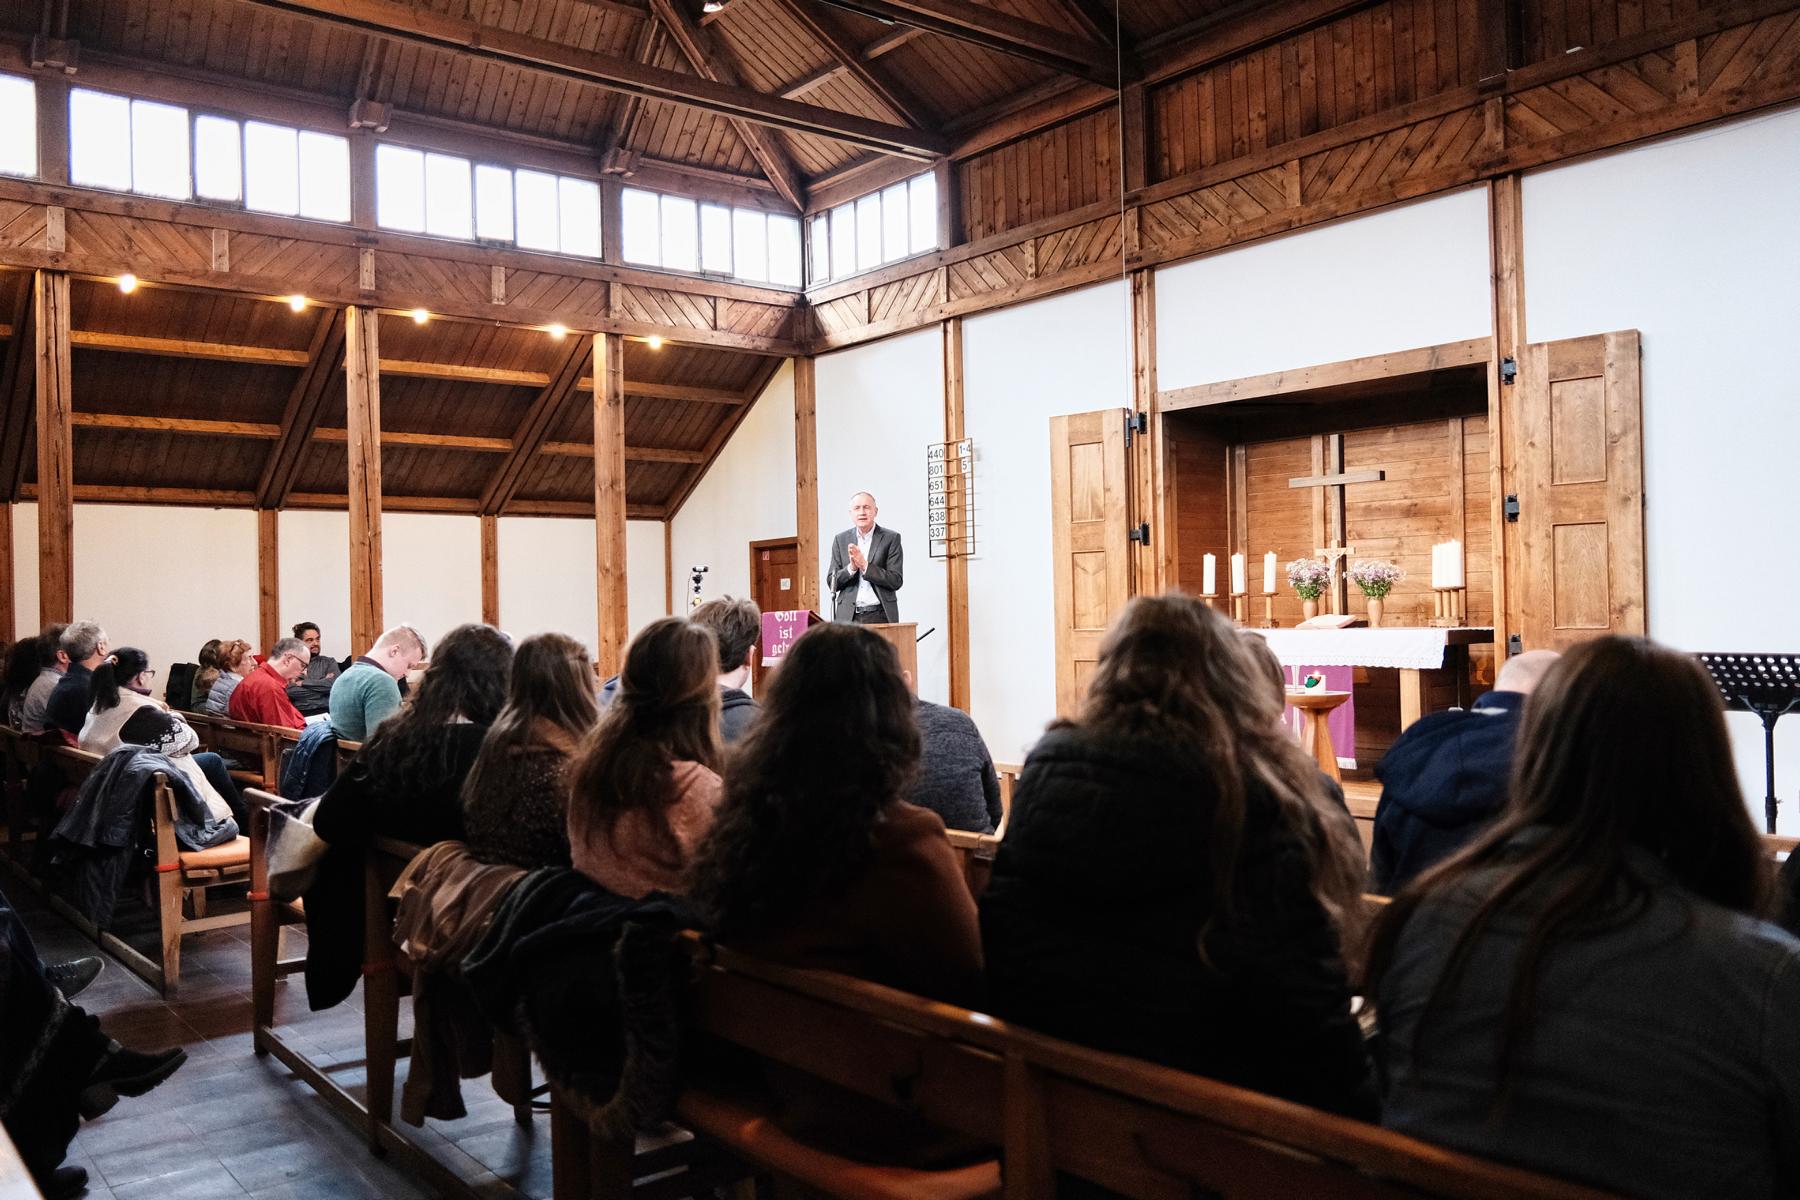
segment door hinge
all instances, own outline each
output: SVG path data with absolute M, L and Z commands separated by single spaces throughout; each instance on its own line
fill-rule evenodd
M 1148 414 L 1144 412 L 1132 412 L 1127 414 L 1125 433 L 1125 444 L 1127 448 L 1132 447 L 1134 436 L 1146 434 L 1148 430 Z
M 1134 543 L 1143 545 L 1147 547 L 1150 543 L 1150 526 L 1148 522 L 1142 522 L 1130 529 L 1128 535 L 1129 540 Z
M 1502 358 L 1500 362 L 1500 380 L 1505 385 L 1511 385 L 1515 383 L 1518 372 L 1518 364 L 1515 358 L 1508 356 Z
M 1503 512 L 1505 520 L 1510 523 L 1515 523 L 1519 520 L 1521 508 L 1518 494 L 1507 494 L 1504 499 Z
M 1522 635 L 1515 633 L 1509 635 L 1507 641 L 1507 657 L 1513 657 L 1523 652 Z

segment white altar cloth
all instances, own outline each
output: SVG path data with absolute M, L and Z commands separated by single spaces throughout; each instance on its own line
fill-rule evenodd
M 1452 634 L 1463 635 L 1456 640 L 1466 643 L 1468 631 L 1426 627 L 1375 628 L 1357 627 L 1337 630 L 1253 629 L 1263 636 L 1284 666 L 1352 666 L 1405 669 L 1435 669 L 1444 666 L 1446 648 L 1452 643 Z

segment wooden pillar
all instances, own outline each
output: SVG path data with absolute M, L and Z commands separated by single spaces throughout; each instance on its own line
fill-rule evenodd
M 353 305 L 346 310 L 346 409 L 352 653 L 365 653 L 382 632 L 383 609 L 381 523 L 382 507 L 378 311 Z
M 0 645 L 9 645 L 18 638 L 15 604 L 16 571 L 13 541 L 13 503 L 0 501 Z
M 622 238 L 622 201 L 623 183 L 615 177 L 603 180 L 601 184 L 601 261 L 611 264 L 623 263 Z
M 1492 580 L 1496 656 L 1503 661 L 1519 604 L 1516 582 L 1506 568 L 1509 554 L 1517 561 L 1517 526 L 1505 522 L 1504 497 L 1513 477 L 1516 458 L 1515 436 L 1512 427 L 1513 398 L 1520 385 L 1502 383 L 1502 363 L 1509 358 L 1516 364 L 1523 363 L 1526 339 L 1521 188 L 1520 175 L 1512 174 L 1493 179 L 1489 185 L 1490 247 L 1493 288 L 1494 347 L 1488 371 Z
M 952 540 L 950 554 L 946 561 L 947 591 L 947 620 L 949 639 L 949 697 L 951 705 L 968 712 L 971 704 L 968 560 L 959 541 Z M 965 436 L 963 324 L 960 316 L 943 321 L 944 403 L 945 441 L 958 441 Z
M 594 340 L 594 442 L 598 640 L 596 664 L 602 679 L 620 671 L 629 631 L 627 561 L 627 521 L 622 338 L 616 334 L 598 334 Z
M 1146 86 L 1140 82 L 1123 87 L 1120 94 L 1120 124 L 1121 130 L 1123 187 L 1126 192 L 1134 192 L 1145 187 L 1149 181 L 1150 129 Z
M 351 223 L 354 228 L 373 231 L 377 228 L 376 160 L 377 140 L 373 129 L 353 129 L 349 134 L 350 151 Z
M 278 531 L 279 511 L 272 508 L 257 509 L 258 526 L 259 636 L 261 649 L 265 654 L 281 636 L 279 608 L 279 548 Z
M 47 185 L 68 185 L 70 178 L 70 150 L 68 109 L 70 88 L 67 77 L 45 74 L 37 78 L 36 90 L 39 178 Z
M 480 515 L 480 545 L 482 622 L 498 627 L 500 619 L 497 523 L 497 515 L 490 513 Z
M 40 591 L 39 626 L 73 620 L 72 495 L 70 284 L 66 273 L 38 270 L 33 276 L 34 343 Z
M 797 580 L 796 601 L 801 607 L 817 611 L 821 605 L 820 572 L 821 566 L 818 533 L 818 485 L 816 431 L 816 360 L 809 355 L 795 358 L 795 441 Z
M 672 534 L 672 520 L 664 520 L 665 604 L 665 610 L 668 615 L 675 615 L 674 596 Z
M 933 168 L 938 202 L 938 241 L 940 249 L 948 249 L 961 243 L 963 239 L 959 187 L 960 171 L 954 160 L 947 157 L 939 160 Z
M 1156 359 L 1155 271 L 1147 268 L 1132 272 L 1130 281 L 1133 360 L 1133 410 L 1146 418 L 1146 432 L 1134 435 L 1132 464 L 1133 522 L 1149 525 L 1149 541 L 1133 546 L 1132 594 L 1157 594 L 1178 580 L 1176 521 L 1169 484 L 1169 440 L 1163 427 Z

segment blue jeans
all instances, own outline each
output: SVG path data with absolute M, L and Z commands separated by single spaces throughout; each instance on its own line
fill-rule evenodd
M 222 757 L 214 751 L 195 752 L 192 757 L 208 781 L 228 805 L 242 835 L 249 836 L 250 828 L 248 808 Z

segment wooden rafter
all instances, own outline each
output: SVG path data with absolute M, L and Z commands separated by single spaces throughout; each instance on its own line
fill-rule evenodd
M 866 63 L 870 63 L 924 35 L 924 30 L 909 26 L 900 26 L 861 47 L 857 56 Z M 849 68 L 844 62 L 835 62 L 780 89 L 777 94 L 787 99 L 796 99 L 810 93 L 826 83 L 846 73 Z
M 478 512 L 499 515 L 512 500 L 522 483 L 526 469 L 549 436 L 562 410 L 575 391 L 579 379 L 588 374 L 587 368 L 592 356 L 593 337 L 583 336 L 571 339 L 572 343 L 550 380 L 538 393 L 513 439 L 510 452 L 484 488 L 479 501 Z
M 34 339 L 31 277 L 29 273 L 20 273 L 18 289 L 11 306 L 11 321 L 4 359 L 0 361 L 0 504 L 19 496 L 26 465 L 25 444 L 33 421 L 34 384 L 32 344 Z
M 1120 47 L 1122 31 L 1117 18 L 1116 8 L 1117 0 L 1054 0 L 1057 4 L 1081 29 L 1083 35 L 1105 45 Z
M 883 104 L 895 118 L 916 127 L 926 127 L 930 122 L 923 106 L 909 91 L 865 60 L 860 49 L 851 45 L 834 27 L 811 9 L 808 0 L 776 0 L 778 4 L 850 74 Z
M 737 74 L 709 33 L 698 25 L 672 0 L 650 0 L 652 11 L 697 74 L 708 81 L 731 87 L 740 86 Z M 738 118 L 732 118 L 732 125 L 778 193 L 799 212 L 805 209 L 805 188 L 790 155 L 769 130 Z
M 779 358 L 767 358 L 741 394 L 740 408 L 714 429 L 700 453 L 701 457 L 691 468 L 671 496 L 665 507 L 669 518 L 678 512 L 704 476 L 709 466 L 747 415 L 756 400 L 786 360 Z
M 1044 65 L 1061 72 L 1111 86 L 1119 83 L 1117 50 L 1097 42 L 961 0 L 825 0 L 835 6 L 882 21 L 905 24 Z
M 631 145 L 644 108 L 644 96 L 617 92 L 613 97 L 615 102 L 606 125 L 607 130 L 600 152 L 602 170 L 611 170 L 620 151 Z M 645 65 L 653 62 L 665 35 L 654 15 L 643 22 L 633 49 L 633 61 Z
M 393 0 L 247 0 L 260 7 L 387 36 L 397 41 L 456 51 L 463 56 L 568 78 L 611 90 L 627 92 L 737 118 L 750 123 L 805 132 L 893 154 L 928 159 L 942 153 L 943 142 L 933 134 L 858 117 L 722 83 L 510 31 Z
M 340 383 L 345 341 L 345 323 L 343 310 L 333 309 L 321 313 L 308 350 L 308 361 L 291 390 L 283 412 L 279 435 L 265 462 L 255 494 L 256 507 L 281 508 L 293 486 L 302 455 L 317 425 L 332 384 Z

